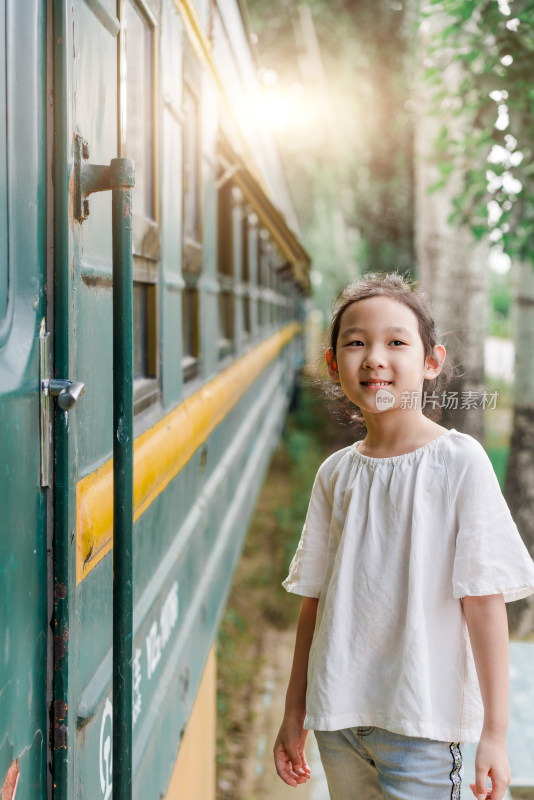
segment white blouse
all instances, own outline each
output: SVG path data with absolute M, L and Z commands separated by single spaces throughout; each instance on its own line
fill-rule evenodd
M 316 476 L 303 533 L 284 586 L 290 593 L 319 598 L 317 621 L 309 659 L 305 729 L 335 730 L 356 726 L 375 726 L 406 735 L 452 742 L 478 741 L 484 713 L 460 597 L 502 593 L 506 601 L 520 599 L 534 592 L 534 564 L 514 524 L 490 462 L 482 446 L 471 436 L 452 430 L 410 453 L 387 458 L 372 458 L 359 453 L 356 444 L 336 452 L 323 463 Z

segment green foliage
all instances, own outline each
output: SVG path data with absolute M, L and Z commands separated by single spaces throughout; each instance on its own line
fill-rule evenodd
M 445 124 L 434 146 L 441 178 L 432 188 L 436 190 L 445 186 L 452 175 L 462 175 L 463 183 L 454 202 L 453 223 L 468 225 L 478 240 L 488 232 L 488 202 L 493 206 L 490 240 L 499 244 L 512 259 L 534 260 L 532 241 L 534 234 L 534 171 L 532 158 L 534 137 L 534 3 L 530 0 L 510 0 L 508 12 L 506 5 L 495 0 L 432 0 L 421 14 L 422 20 L 437 14 L 443 18 L 441 29 L 435 34 L 429 50 L 424 77 L 434 89 L 435 111 L 443 117 L 445 107 L 449 110 L 451 119 L 461 117 L 462 125 Z M 456 63 L 462 68 L 462 77 L 453 97 L 443 92 L 442 73 Z
M 368 270 L 410 269 L 414 264 L 413 109 L 409 71 L 410 31 L 407 5 L 383 0 L 308 0 L 321 52 L 325 81 L 311 70 L 299 16 L 300 0 L 273 3 L 262 0 L 246 0 L 250 31 L 258 36 L 257 57 L 260 66 L 278 71 L 277 90 L 288 92 L 298 83 L 314 108 L 314 114 L 290 132 L 281 131 L 277 142 L 283 158 L 305 244 L 312 257 L 315 270 L 323 275 L 323 283 L 317 287 L 316 300 L 325 313 L 338 290 L 349 280 Z
M 510 272 L 504 274 L 490 273 L 490 301 L 489 334 L 495 336 L 505 338 L 512 338 L 513 331 L 512 330 L 511 309 L 513 301 Z
M 505 490 L 504 489 L 509 453 L 509 445 L 500 445 L 502 446 L 488 447 L 486 449 L 500 484 L 501 490 Z

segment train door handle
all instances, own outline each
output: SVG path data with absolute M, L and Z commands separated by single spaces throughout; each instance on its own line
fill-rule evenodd
M 46 330 L 44 317 L 41 322 L 39 334 L 40 370 L 40 450 L 41 484 L 43 488 L 52 486 L 52 397 L 56 397 L 59 406 L 63 411 L 68 411 L 74 407 L 80 395 L 84 393 L 86 387 L 82 382 L 66 380 L 51 379 L 50 334 Z
M 57 397 L 57 401 L 60 408 L 67 411 L 74 407 L 78 399 L 85 391 L 85 386 L 83 382 L 66 380 L 51 379 L 48 383 L 49 392 L 51 396 Z

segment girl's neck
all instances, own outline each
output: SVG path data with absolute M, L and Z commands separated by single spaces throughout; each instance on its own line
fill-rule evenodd
M 400 416 L 389 413 L 368 415 L 364 414 L 367 430 L 366 436 L 359 446 L 359 451 L 365 455 L 377 457 L 388 457 L 405 454 L 414 450 L 437 438 L 447 430 L 442 426 L 430 420 L 419 411 L 398 410 Z

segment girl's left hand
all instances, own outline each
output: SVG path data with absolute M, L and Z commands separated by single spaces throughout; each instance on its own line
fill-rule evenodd
M 493 789 L 486 788 L 485 792 L 479 794 L 476 789 L 475 784 L 471 783 L 470 787 L 477 800 L 482 800 L 483 797 L 486 800 L 495 800 L 504 798 L 504 793 L 506 789 L 501 793 L 495 794 Z
M 476 784 L 470 784 L 471 789 L 477 800 L 503 800 L 507 788 L 510 782 L 510 768 L 507 753 L 505 736 L 494 736 L 483 733 L 477 749 L 475 762 Z M 487 780 L 490 777 L 492 789 L 487 789 Z

